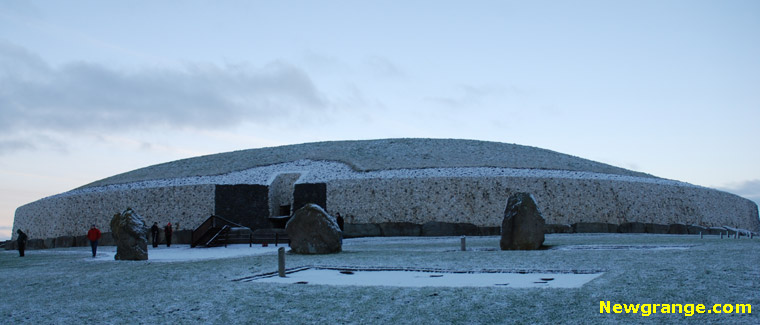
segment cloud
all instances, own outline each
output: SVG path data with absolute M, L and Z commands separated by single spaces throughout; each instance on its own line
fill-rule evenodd
M 0 139 L 0 155 L 20 150 L 29 149 L 35 149 L 36 147 L 32 142 L 23 140 L 13 139 Z
M 237 125 L 244 122 L 265 123 L 301 112 L 324 109 L 328 104 L 324 96 L 304 71 L 285 62 L 272 62 L 261 67 L 241 65 L 188 64 L 180 68 L 146 68 L 134 71 L 122 71 L 100 64 L 77 62 L 55 67 L 51 66 L 38 56 L 15 46 L 0 41 L 0 136 L 10 137 L 23 131 L 74 133 L 175 128 L 216 129 Z M 0 149 L 29 148 L 24 142 L 0 140 Z
M 755 202 L 760 206 L 760 180 L 750 180 L 739 183 L 732 184 L 724 187 L 720 187 L 719 189 L 733 193 L 741 196 L 751 200 Z
M 381 57 L 377 56 L 373 56 L 366 59 L 365 63 L 372 73 L 376 76 L 386 78 L 400 78 L 405 76 L 404 70 L 397 65 L 393 62 L 388 59 Z
M 425 100 L 448 108 L 457 109 L 470 109 L 474 107 L 482 106 L 484 102 L 492 98 L 506 95 L 519 96 L 525 95 L 525 91 L 513 86 L 511 87 L 505 87 L 494 85 L 473 86 L 471 85 L 462 85 L 456 88 L 458 95 L 453 95 L 445 97 L 426 97 Z
M 35 133 L 31 134 L 28 132 L 20 132 L 20 133 L 7 136 L 0 135 L 0 156 L 17 151 L 30 150 L 40 150 L 53 151 L 65 153 L 67 151 L 65 143 L 53 136 Z

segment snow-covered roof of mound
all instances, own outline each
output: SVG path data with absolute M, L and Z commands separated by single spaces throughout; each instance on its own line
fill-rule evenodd
M 581 171 L 617 175 L 648 177 L 654 176 L 540 148 L 504 143 L 470 140 L 444 139 L 384 139 L 380 140 L 336 141 L 311 143 L 237 151 L 190 158 L 146 167 L 100 180 L 84 186 L 89 187 L 162 179 L 219 175 L 253 168 L 306 159 L 318 161 L 335 161 L 345 163 L 358 172 L 403 169 L 443 168 L 462 167 L 492 167 L 526 169 Z

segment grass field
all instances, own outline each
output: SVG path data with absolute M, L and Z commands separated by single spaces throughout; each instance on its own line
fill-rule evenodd
M 572 289 L 486 287 L 482 288 L 350 286 L 305 285 L 246 282 L 233 280 L 277 270 L 277 256 L 271 251 L 263 255 L 207 260 L 163 262 L 151 261 L 131 262 L 91 259 L 89 248 L 77 248 L 30 251 L 21 259 L 15 251 L 0 251 L 1 292 L 0 319 L 4 324 L 31 323 L 93 323 L 244 323 L 251 324 L 274 323 L 290 324 L 309 323 L 415 323 L 419 324 L 460 323 L 713 323 L 760 324 L 760 239 L 720 239 L 716 236 L 621 234 L 547 235 L 546 244 L 550 249 L 535 251 L 498 251 L 499 237 L 467 237 L 468 252 L 459 251 L 459 238 L 371 238 L 346 240 L 341 254 L 310 256 L 287 254 L 287 266 L 336 266 L 433 268 L 476 271 L 483 269 L 526 270 L 603 270 L 604 274 L 580 288 Z M 657 313 L 647 317 L 637 314 L 600 313 L 600 301 L 623 304 L 704 304 L 708 310 L 715 304 L 750 304 L 756 309 L 750 314 L 697 314 L 690 316 Z

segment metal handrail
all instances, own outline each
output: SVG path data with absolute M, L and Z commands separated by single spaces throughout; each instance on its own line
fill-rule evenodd
M 227 225 L 225 225 L 208 241 L 207 241 L 205 245 L 208 246 L 219 236 L 226 231 L 228 231 L 231 227 Z
M 197 242 L 205 236 L 210 230 L 219 226 L 218 223 L 227 226 L 245 227 L 243 226 L 219 216 L 213 215 L 207 219 L 197 228 L 193 232 L 191 236 L 191 246 L 193 247 L 197 246 Z

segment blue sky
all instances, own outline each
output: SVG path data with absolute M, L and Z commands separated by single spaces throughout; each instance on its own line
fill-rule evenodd
M 0 239 L 8 237 L 16 207 L 112 175 L 160 162 L 225 151 L 314 141 L 400 137 L 466 138 L 536 146 L 690 183 L 718 188 L 760 201 L 759 134 L 760 100 L 760 1 L 386 1 L 374 3 L 351 1 L 68 1 L 0 1 Z

